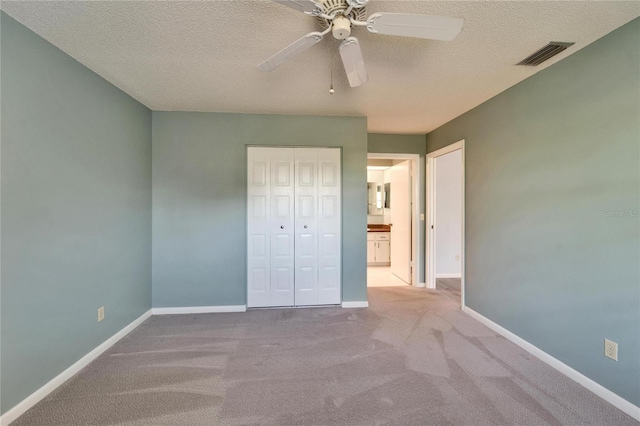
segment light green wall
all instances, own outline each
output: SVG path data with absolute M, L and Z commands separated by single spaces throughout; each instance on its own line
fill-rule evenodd
M 367 148 L 366 117 L 324 117 L 179 112 L 153 112 L 153 307 L 245 305 L 246 298 L 246 145 L 303 146 L 342 146 L 343 188 L 343 261 L 342 265 L 343 301 L 366 301 L 366 156 Z
M 419 199 L 420 213 L 425 213 L 425 198 L 426 190 L 425 185 L 426 181 L 425 172 L 426 168 L 425 163 L 427 148 L 425 135 L 378 134 L 370 133 L 368 136 L 368 153 L 382 153 L 419 154 Z M 419 275 L 419 279 L 421 283 L 425 283 L 425 221 L 419 221 L 419 230 L 420 240 L 419 242 L 420 250 L 423 255 L 418 259 Z
M 151 112 L 146 108 L 3 13 L 1 17 L 1 204 L 1 282 L 1 409 L 4 413 L 150 308 L 151 280 Z M 97 323 L 97 308 L 105 305 L 106 320 Z
M 427 135 L 429 152 L 462 139 L 466 139 L 466 298 L 468 306 L 533 344 L 636 405 L 640 405 L 640 226 L 638 215 L 640 203 L 640 18 L 630 23 Z M 619 361 L 615 362 L 603 356 L 604 337 L 619 343 Z

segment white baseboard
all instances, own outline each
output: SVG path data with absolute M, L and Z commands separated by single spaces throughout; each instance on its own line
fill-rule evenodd
M 181 307 L 169 307 L 153 308 L 152 311 L 153 315 L 162 315 L 185 314 L 214 313 L 244 312 L 245 312 L 247 308 L 246 305 L 225 305 L 221 306 L 203 306 Z
M 436 279 L 441 278 L 461 278 L 461 273 L 436 273 L 435 276 Z
M 8 425 L 20 416 L 77 373 L 142 323 L 152 315 L 152 311 L 149 310 L 119 331 L 108 339 L 69 367 L 15 406 L 9 410 L 0 417 L 0 425 L 4 426 Z
M 368 301 L 343 301 L 341 305 L 343 309 L 344 308 L 366 308 L 369 306 Z
M 580 373 L 537 347 L 466 306 L 461 309 L 470 316 L 504 337 L 571 379 L 578 383 L 596 395 L 627 414 L 640 422 L 640 408 L 589 378 Z
M 420 282 L 416 284 L 415 287 L 420 288 L 426 288 L 426 283 L 424 282 Z

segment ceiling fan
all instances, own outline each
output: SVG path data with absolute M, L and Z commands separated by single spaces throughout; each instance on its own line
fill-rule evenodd
M 448 41 L 453 40 L 462 29 L 464 19 L 440 16 L 396 13 L 375 13 L 366 18 L 365 6 L 370 0 L 272 0 L 278 3 L 317 18 L 326 29 L 321 32 L 310 32 L 289 45 L 258 65 L 258 69 L 266 72 L 271 71 L 322 40 L 330 31 L 335 39 L 343 40 L 338 49 L 351 87 L 357 87 L 367 82 L 368 78 L 358 38 L 351 36 L 352 27 L 365 27 L 370 32 L 376 34 L 401 36 Z

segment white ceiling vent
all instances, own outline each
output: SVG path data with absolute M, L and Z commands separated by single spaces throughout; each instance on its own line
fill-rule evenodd
M 550 43 L 532 54 L 515 65 L 537 66 L 551 58 L 556 55 L 562 52 L 575 43 L 573 42 L 550 42 Z

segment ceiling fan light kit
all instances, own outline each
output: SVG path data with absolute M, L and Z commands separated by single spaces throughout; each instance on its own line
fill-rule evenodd
M 338 16 L 333 20 L 332 29 L 332 34 L 335 38 L 339 40 L 343 40 L 347 38 L 351 33 L 351 21 L 343 16 Z
M 360 86 L 368 81 L 368 75 L 365 67 L 362 53 L 358 39 L 350 35 L 353 26 L 365 27 L 368 31 L 375 34 L 400 36 L 447 41 L 453 40 L 461 31 L 464 23 L 463 19 L 439 16 L 396 13 L 375 13 L 365 20 L 366 15 L 365 7 L 370 0 L 326 0 L 319 2 L 312 0 L 273 0 L 278 3 L 317 18 L 322 23 L 328 27 L 323 32 L 311 32 L 289 45 L 258 65 L 258 69 L 266 72 L 271 71 L 317 43 L 330 31 L 335 39 L 344 40 L 338 48 L 350 86 L 355 87 Z

